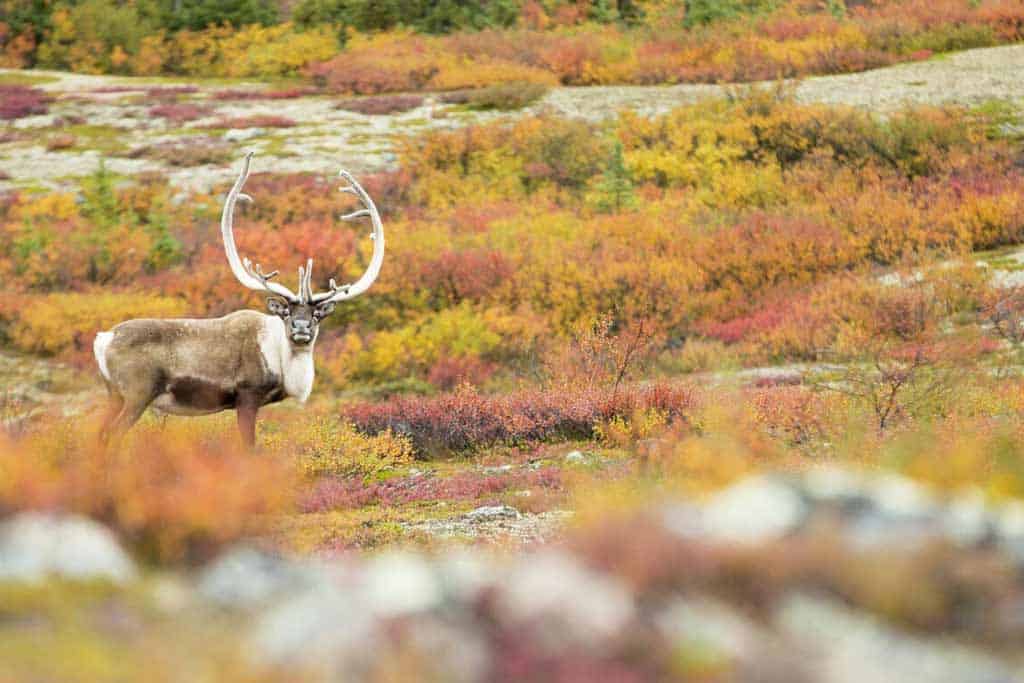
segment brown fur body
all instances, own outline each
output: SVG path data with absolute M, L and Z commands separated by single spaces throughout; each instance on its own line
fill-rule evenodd
M 241 311 L 216 319 L 138 319 L 122 323 L 97 338 L 97 359 L 113 401 L 104 432 L 127 430 L 150 405 L 162 412 L 183 415 L 202 415 L 229 409 L 237 409 L 243 436 L 251 443 L 254 438 L 255 413 L 261 406 L 282 400 L 291 394 L 304 401 L 309 391 L 287 391 L 285 379 L 289 365 L 281 362 L 282 355 L 294 361 L 302 355 L 312 353 L 312 343 L 296 351 L 287 342 L 284 325 L 279 318 L 252 311 Z M 312 358 L 309 362 L 311 383 Z

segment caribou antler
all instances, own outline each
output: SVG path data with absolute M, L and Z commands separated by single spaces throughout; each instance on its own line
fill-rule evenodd
M 293 303 L 299 302 L 299 297 L 286 287 L 278 283 L 269 282 L 280 273 L 277 270 L 264 274 L 260 265 L 254 264 L 247 258 L 243 261 L 239 256 L 233 235 L 233 212 L 238 199 L 252 202 L 252 198 L 240 192 L 248 177 L 251 159 L 254 153 L 250 152 L 245 155 L 243 167 L 237 180 L 227 196 L 222 214 L 221 224 L 222 236 L 228 261 L 233 273 L 242 285 L 253 290 L 265 290 L 282 297 Z
M 226 254 L 233 273 L 243 286 L 256 290 L 264 290 L 285 298 L 293 303 L 307 303 L 316 304 L 346 300 L 362 294 L 371 286 L 378 276 L 383 262 L 384 250 L 384 238 L 382 222 L 374 202 L 349 172 L 343 170 L 339 173 L 348 183 L 341 191 L 356 196 L 365 207 L 340 217 L 347 221 L 367 217 L 371 219 L 374 231 L 370 236 L 374 241 L 374 250 L 366 271 L 355 283 L 338 286 L 332 277 L 330 281 L 330 290 L 315 295 L 312 291 L 312 258 L 308 259 L 305 267 L 299 266 L 299 291 L 298 296 L 279 283 L 270 282 L 280 271 L 263 273 L 261 266 L 239 257 L 233 236 L 233 212 L 238 199 L 252 201 L 251 197 L 240 192 L 248 176 L 252 152 L 246 155 L 241 173 L 227 196 L 222 215 L 221 227 Z
M 329 281 L 330 290 L 317 294 L 310 293 L 312 303 L 336 302 L 353 298 L 365 292 L 377 279 L 383 262 L 385 242 L 382 221 L 373 201 L 362 187 L 348 171 L 342 169 L 339 175 L 348 182 L 347 186 L 340 188 L 341 191 L 356 196 L 362 204 L 363 208 L 341 216 L 342 220 L 348 221 L 366 217 L 370 217 L 373 227 L 370 237 L 374 242 L 373 253 L 366 271 L 355 283 L 338 286 L 333 278 Z M 312 267 L 310 260 L 308 268 Z

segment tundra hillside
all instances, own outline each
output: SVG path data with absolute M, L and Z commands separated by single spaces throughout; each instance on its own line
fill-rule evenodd
M 1017 680 L 1022 670 L 1020 603 L 1024 590 L 1024 277 L 1024 116 L 1020 94 L 989 59 L 1015 60 L 1021 46 L 1005 46 L 857 75 L 891 83 L 967 62 L 999 97 L 871 109 L 808 100 L 805 87 L 850 89 L 848 80 L 729 86 L 700 101 L 574 117 L 550 105 L 523 82 L 501 91 L 355 96 L 328 91 L 330 79 L 268 86 L 5 71 L 0 152 L 27 160 L 6 166 L 0 203 L 0 370 L 5 388 L 0 405 L 0 680 L 250 680 L 683 681 Z M 302 411 L 287 401 L 262 410 L 255 455 L 242 447 L 230 417 L 144 418 L 116 450 L 94 448 L 103 391 L 91 357 L 94 334 L 130 317 L 211 317 L 264 305 L 263 296 L 240 288 L 225 257 L 219 223 L 225 195 L 249 144 L 278 161 L 246 181 L 254 202 L 236 207 L 233 231 L 238 253 L 274 266 L 318 259 L 309 290 L 357 280 L 374 258 L 365 229 L 338 220 L 352 206 L 337 189 L 337 168 L 307 166 L 340 138 L 371 140 L 376 160 L 354 174 L 380 210 L 389 245 L 377 282 L 320 323 L 314 396 Z M 766 27 L 782 21 L 841 53 L 839 37 L 886 19 L 894 37 L 972 31 L 978 17 L 1011 17 L 1020 3 L 722 6 L 729 17 L 679 18 L 665 37 L 669 56 L 686 39 L 739 48 L 773 37 Z M 672 3 L 619 3 L 614 22 L 597 23 L 610 4 L 480 4 L 514 9 L 507 27 L 433 35 L 427 18 L 413 32 L 345 33 L 352 66 L 362 44 L 388 44 L 422 58 L 459 44 L 544 46 L 575 36 L 604 55 L 633 54 L 671 18 Z M 288 140 L 287 131 L 307 126 L 286 114 L 299 105 L 321 111 L 335 130 Z M 207 29 L 178 26 L 159 35 L 170 42 Z M 33 177 L 36 157 L 63 171 Z M 969 17 L 926 25 L 927 12 L 953 15 Z M 380 90 L 447 87 L 427 80 Z M 78 94 L 54 86 L 88 82 Z M 779 54 L 758 42 L 751 54 Z

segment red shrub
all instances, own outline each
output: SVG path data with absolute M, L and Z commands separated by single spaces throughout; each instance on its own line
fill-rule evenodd
M 219 119 L 207 125 L 202 128 L 219 129 L 226 128 L 231 129 L 254 128 L 281 128 L 292 127 L 297 125 L 295 121 L 286 117 L 273 115 L 255 115 L 251 116 Z
M 495 363 L 489 362 L 476 357 L 441 357 L 430 369 L 427 376 L 428 382 L 442 390 L 450 390 L 462 384 L 470 384 L 478 387 L 488 380 L 496 371 L 498 367 Z
M 596 423 L 617 416 L 629 416 L 639 409 L 656 409 L 664 411 L 673 419 L 683 419 L 696 402 L 694 391 L 689 386 L 660 384 L 623 387 L 617 392 L 597 387 L 569 387 L 541 390 L 525 390 L 502 396 L 484 396 L 472 387 L 464 386 L 452 393 L 431 397 L 400 397 L 385 403 L 352 405 L 343 411 L 345 417 L 365 432 L 376 433 L 389 429 L 409 436 L 419 452 L 471 450 L 501 443 L 512 445 L 540 441 L 591 437 Z
M 220 91 L 211 94 L 210 98 L 216 100 L 231 100 L 235 101 L 244 100 L 268 100 L 291 99 L 312 95 L 316 92 L 314 88 L 290 88 L 282 90 L 246 90 L 232 89 Z
M 410 279 L 420 288 L 439 293 L 442 298 L 454 305 L 465 300 L 479 300 L 512 276 L 513 268 L 506 256 L 496 250 L 470 249 L 462 251 L 446 250 L 435 257 L 424 260 L 415 265 Z
M 190 121 L 210 115 L 213 111 L 209 107 L 193 104 L 183 103 L 181 104 L 172 103 L 168 104 L 164 104 L 153 107 L 148 112 L 151 117 L 158 117 L 165 118 L 175 123 L 181 123 Z
M 777 308 L 760 310 L 748 315 L 733 319 L 726 322 L 709 322 L 701 326 L 703 334 L 726 343 L 736 343 L 759 333 L 772 329 L 781 323 L 784 318 L 784 311 Z
M 319 481 L 313 490 L 300 504 L 300 509 L 305 512 L 320 512 L 330 510 L 357 508 L 372 504 L 394 506 L 423 500 L 474 500 L 493 495 L 512 489 L 541 488 L 555 490 L 562 488 L 560 469 L 550 467 L 545 469 L 492 474 L 477 472 L 462 472 L 450 477 L 440 478 L 427 475 L 419 475 L 389 479 L 381 482 L 367 483 L 360 479 L 345 479 L 335 478 Z
M 48 94 L 39 89 L 27 86 L 17 85 L 6 85 L 0 84 L 0 120 L 11 120 L 34 115 L 46 114 L 48 110 L 48 104 L 51 98 Z
M 337 104 L 335 108 L 370 115 L 385 115 L 404 112 L 414 109 L 422 105 L 424 100 L 419 96 L 398 96 L 380 96 L 343 100 Z

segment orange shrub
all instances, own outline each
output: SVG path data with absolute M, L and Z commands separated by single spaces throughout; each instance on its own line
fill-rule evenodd
M 94 432 L 79 421 L 45 425 L 17 441 L 0 441 L 0 512 L 30 509 L 87 514 L 114 527 L 136 552 L 148 559 L 169 562 L 206 560 L 227 544 L 260 529 L 262 515 L 286 509 L 295 494 L 292 485 L 293 467 L 275 457 L 252 455 L 230 441 L 224 442 L 224 430 L 199 427 L 197 422 L 179 423 L 165 427 L 141 425 L 129 433 L 120 451 L 99 452 L 90 442 Z

